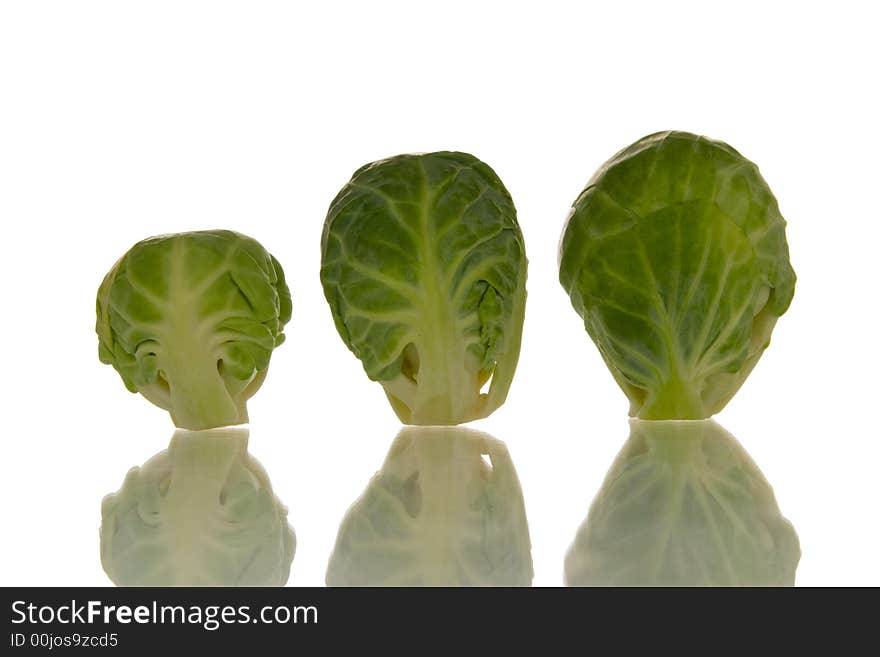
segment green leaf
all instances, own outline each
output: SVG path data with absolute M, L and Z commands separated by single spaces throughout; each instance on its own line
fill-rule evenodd
M 774 198 L 755 167 L 727 145 L 684 133 L 663 133 L 645 138 L 614 157 L 600 169 L 574 204 L 560 247 L 560 280 L 615 379 L 631 400 L 630 414 L 646 419 L 700 419 L 718 412 L 738 390 L 768 344 L 776 319 L 787 309 L 793 294 L 795 277 L 788 260 L 783 221 Z
M 510 195 L 490 167 L 468 154 L 440 152 L 423 155 L 402 155 L 361 167 L 331 204 L 323 231 L 321 281 L 338 330 L 345 343 L 362 362 L 368 377 L 381 382 L 394 409 L 403 422 L 417 424 L 455 424 L 487 416 L 505 401 L 519 354 L 525 298 L 526 262 L 523 241 Z M 488 394 L 479 390 L 491 375 Z
M 99 339 L 99 356 L 102 362 L 113 365 L 129 390 L 139 392 L 147 399 L 170 412 L 177 427 L 203 429 L 247 422 L 246 402 L 262 383 L 272 350 L 283 341 L 283 327 L 291 315 L 290 293 L 279 265 L 255 240 L 231 231 L 217 230 L 175 234 L 150 238 L 136 244 L 108 273 L 98 291 L 96 329 Z

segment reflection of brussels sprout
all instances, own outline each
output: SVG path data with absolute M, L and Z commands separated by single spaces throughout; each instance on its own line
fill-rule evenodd
M 520 486 L 505 444 L 486 435 L 465 428 L 404 428 L 393 443 L 382 469 L 374 476 L 361 498 L 349 509 L 341 525 L 326 576 L 328 586 L 467 586 L 530 585 L 533 573 L 528 529 Z
M 742 384 L 768 344 L 775 321 L 789 308 L 796 278 L 789 262 L 784 223 L 775 198 L 755 166 L 726 144 L 678 131 L 647 136 L 613 157 L 599 169 L 574 204 L 560 244 L 560 281 L 619 385 L 631 399 L 630 415 L 653 420 L 706 418 L 722 409 Z
M 222 429 L 202 432 L 176 432 L 168 449 L 156 455 L 143 466 L 129 471 L 120 490 L 105 497 L 102 504 L 101 559 L 105 571 L 115 584 L 128 586 L 281 586 L 287 581 L 296 546 L 295 534 L 287 522 L 287 510 L 273 494 L 270 482 L 262 466 L 247 453 L 247 431 L 243 429 Z
M 391 404 L 401 421 L 408 424 L 450 425 L 488 416 L 505 401 L 519 355 L 525 300 L 526 262 L 523 241 L 510 195 L 492 169 L 469 154 L 442 152 L 422 155 L 402 155 L 367 165 L 358 170 L 330 206 L 323 231 L 321 280 L 338 331 L 348 347 L 360 359 L 369 378 L 381 382 Z M 491 378 L 487 393 L 480 393 Z
M 565 560 L 565 576 L 567 585 L 648 585 L 671 586 L 698 585 L 793 585 L 800 552 L 798 537 L 790 523 L 781 515 L 771 487 L 738 442 L 713 421 L 651 422 L 632 420 L 630 437 L 610 470 Z
M 147 239 L 135 245 L 114 265 L 99 288 L 97 300 L 97 329 L 100 361 L 114 366 L 131 392 L 139 392 L 158 407 L 169 410 L 176 426 L 189 429 L 203 429 L 247 422 L 246 400 L 256 392 L 265 376 L 272 350 L 283 342 L 282 328 L 291 316 L 291 299 L 280 264 L 253 239 L 234 232 L 217 230 L 166 235 Z

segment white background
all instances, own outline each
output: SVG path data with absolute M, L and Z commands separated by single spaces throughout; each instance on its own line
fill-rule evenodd
M 799 532 L 803 554 L 797 578 L 800 585 L 880 584 L 878 397 L 878 151 L 878 43 L 870 3 L 470 2 L 140 3 L 114 2 L 4 2 L 0 11 L 0 174 L 3 430 L 0 485 L 3 531 L 0 585 L 106 585 L 97 554 L 101 497 L 119 487 L 127 470 L 166 447 L 173 429 L 168 415 L 126 391 L 114 370 L 98 363 L 94 321 L 94 294 L 106 270 L 134 241 L 158 233 L 227 226 L 258 238 L 283 263 L 294 297 L 294 314 L 263 387 L 251 402 L 251 451 L 266 467 L 300 540 L 290 584 L 320 585 L 340 519 L 382 461 L 399 426 L 378 384 L 370 382 L 336 334 L 319 283 L 319 240 L 327 205 L 357 166 L 396 153 L 450 149 L 472 152 L 495 168 L 516 201 L 530 265 L 522 357 L 506 406 L 476 427 L 506 441 L 522 481 L 533 545 L 536 585 L 561 584 L 563 557 L 606 471 L 628 434 L 627 405 L 557 281 L 556 247 L 567 209 L 597 166 L 620 148 L 653 131 L 679 128 L 727 141 L 758 165 L 780 201 L 798 283 L 794 301 L 755 372 L 717 420 L 743 443 L 775 489 L 780 507 Z

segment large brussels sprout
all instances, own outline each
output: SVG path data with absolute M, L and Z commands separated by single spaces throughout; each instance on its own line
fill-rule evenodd
M 708 418 L 726 405 L 748 375 L 767 346 L 777 318 L 787 310 L 793 295 L 796 278 L 789 261 L 784 222 L 774 197 L 756 166 L 726 144 L 683 132 L 665 132 L 648 136 L 614 156 L 600 168 L 574 203 L 560 244 L 559 279 L 618 383 L 631 400 L 630 414 L 647 420 Z
M 631 435 L 607 475 L 565 559 L 565 583 L 574 586 L 793 586 L 800 550 L 797 534 L 778 508 L 772 488 L 738 442 L 713 421 L 631 421 Z
M 533 575 L 529 534 L 520 485 L 505 444 L 485 434 L 461 428 L 428 427 L 403 429 L 393 443 L 382 469 L 373 477 L 363 495 L 351 507 L 342 522 L 325 577 L 329 586 L 529 586 Z
M 527 260 L 512 198 L 490 167 L 466 153 L 440 152 L 420 155 L 400 155 L 359 168 L 331 204 L 323 230 L 321 279 L 337 330 L 348 347 L 361 360 L 368 377 L 381 383 L 398 418 L 406 424 L 450 425 L 488 416 L 504 402 L 518 361 L 524 311 Z
M 295 533 L 287 522 L 287 509 L 274 495 L 266 471 L 247 451 L 247 429 L 216 429 L 196 432 L 176 431 L 168 449 L 156 455 L 141 467 L 130 469 L 120 490 L 103 498 L 100 535 L 101 559 L 104 570 L 116 585 L 126 586 L 283 586 L 287 581 L 296 546 Z
M 115 367 L 129 391 L 138 392 L 161 408 L 169 410 L 176 427 L 198 430 L 248 422 L 246 403 L 264 381 L 272 350 L 284 341 L 283 326 L 291 317 L 291 298 L 280 264 L 257 241 L 233 231 L 215 230 L 157 236 L 137 243 L 116 263 L 104 279 L 97 294 L 97 324 L 100 360 Z

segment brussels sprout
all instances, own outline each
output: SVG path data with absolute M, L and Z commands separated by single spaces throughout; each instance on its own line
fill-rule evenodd
M 198 432 L 176 431 L 168 449 L 151 458 L 144 466 L 129 471 L 120 490 L 104 498 L 102 505 L 102 525 L 100 530 L 101 560 L 104 570 L 115 584 L 125 586 L 281 586 L 287 581 L 296 546 L 295 534 L 287 522 L 287 510 L 274 494 L 268 477 L 261 465 L 247 452 L 248 433 L 246 429 L 218 429 Z
M 373 381 L 380 381 L 398 418 L 406 424 L 451 425 L 488 416 L 504 402 L 518 361 L 525 302 L 526 260 L 523 241 L 510 195 L 490 167 L 467 153 L 440 152 L 420 155 L 402 155 L 363 166 L 332 202 L 323 229 L 321 280 L 338 332 Z
M 565 584 L 576 586 L 759 586 L 793 586 L 800 550 L 798 537 L 790 523 L 781 515 L 773 491 L 753 461 L 735 439 L 713 421 L 631 421 L 631 435 L 607 475 L 565 559 Z
M 291 298 L 280 264 L 252 238 L 231 231 L 215 230 L 165 235 L 144 240 L 132 247 L 113 267 L 103 280 L 97 295 L 97 328 L 100 361 L 113 365 L 131 392 L 139 392 L 154 404 L 169 411 L 177 428 L 204 429 L 248 422 L 246 402 L 260 387 L 266 374 L 272 350 L 284 341 L 282 330 L 291 315 Z
M 382 469 L 374 476 L 361 498 L 350 508 L 342 522 L 325 578 L 329 586 L 529 586 L 533 576 L 530 541 L 521 489 L 505 444 L 482 433 L 459 428 L 403 428 L 393 443 Z
M 775 322 L 787 309 L 794 293 L 795 275 L 790 264 L 783 220 L 776 200 L 755 166 L 726 144 L 682 132 L 665 132 L 646 137 L 614 156 L 600 168 L 574 203 L 560 245 L 559 278 L 615 379 L 630 399 L 630 415 L 653 420 L 706 418 L 722 409 L 738 390 L 768 345 Z

